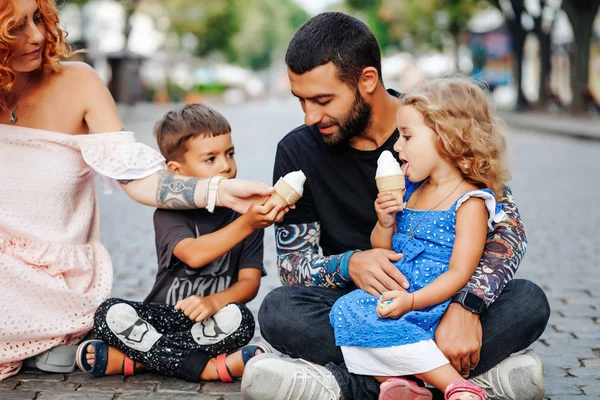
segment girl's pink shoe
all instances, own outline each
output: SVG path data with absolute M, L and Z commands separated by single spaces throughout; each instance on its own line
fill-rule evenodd
M 379 400 L 432 400 L 432 394 L 428 389 L 418 386 L 416 382 L 401 378 L 391 378 L 380 385 L 380 391 Z
M 459 381 L 451 384 L 446 388 L 445 395 L 445 400 L 474 400 L 478 397 L 483 400 L 488 400 L 487 393 L 483 389 L 476 385 L 468 381 Z

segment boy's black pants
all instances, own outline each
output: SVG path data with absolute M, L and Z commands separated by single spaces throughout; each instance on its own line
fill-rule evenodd
M 190 320 L 181 310 L 175 310 L 172 305 L 135 302 L 114 298 L 110 298 L 101 304 L 95 313 L 94 332 L 97 338 L 115 347 L 132 359 L 161 374 L 178 377 L 190 381 L 200 381 L 200 375 L 210 358 L 239 348 L 247 344 L 253 337 L 255 328 L 254 317 L 244 304 L 230 304 L 211 317 L 199 323 Z

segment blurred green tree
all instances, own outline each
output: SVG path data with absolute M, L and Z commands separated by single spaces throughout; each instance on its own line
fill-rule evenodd
M 458 52 L 461 35 L 468 33 L 468 23 L 474 14 L 486 6 L 487 2 L 483 0 L 346 0 L 348 6 L 352 9 L 364 12 L 367 18 L 367 23 L 371 26 L 383 49 L 393 45 L 409 50 L 426 49 L 432 47 L 440 49 L 450 40 L 453 44 L 456 54 L 455 59 L 458 67 Z

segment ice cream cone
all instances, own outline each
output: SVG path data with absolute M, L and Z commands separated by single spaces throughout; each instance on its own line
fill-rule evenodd
M 396 174 L 398 175 L 393 175 L 378 177 L 376 177 L 376 182 L 379 192 L 391 192 L 395 194 L 398 198 L 401 203 L 404 203 L 403 198 L 405 186 L 405 179 L 403 174 Z
M 284 206 L 292 205 L 303 196 L 295 190 L 281 177 L 276 183 L 274 187 L 275 191 L 268 200 L 266 204 L 274 203 L 279 205 Z

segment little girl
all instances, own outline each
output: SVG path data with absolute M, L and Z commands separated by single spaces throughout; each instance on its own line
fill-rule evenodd
M 351 373 L 374 376 L 382 383 L 379 399 L 431 399 L 431 393 L 414 382 L 395 377 L 413 375 L 445 392 L 445 399 L 486 399 L 486 393 L 479 387 L 465 380 L 451 365 L 433 341 L 435 330 L 453 295 L 466 285 L 473 274 L 482 255 L 487 233 L 495 223 L 505 219 L 504 212 L 496 210 L 495 194 L 500 195 L 509 176 L 502 159 L 505 148 L 505 140 L 493 118 L 491 107 L 484 91 L 469 79 L 447 78 L 423 83 L 413 93 L 404 97 L 396 117 L 400 136 L 393 149 L 398 151 L 406 181 L 405 207 L 393 193 L 380 192 L 375 203 L 378 220 L 371 234 L 372 247 L 392 249 L 405 255 L 396 265 L 410 283 L 408 291 L 388 291 L 379 299 L 361 290 L 356 290 L 342 297 L 334 304 L 330 316 L 337 343 L 341 347 L 347 367 Z

